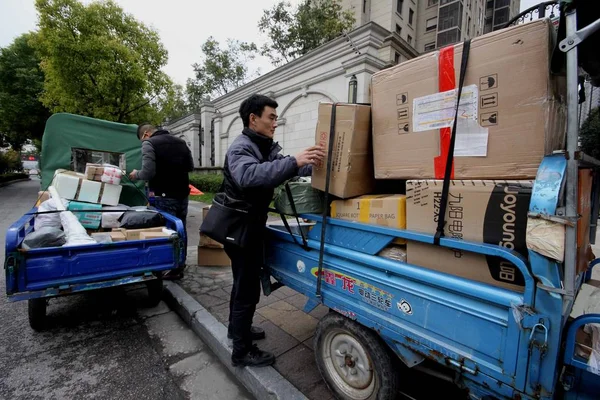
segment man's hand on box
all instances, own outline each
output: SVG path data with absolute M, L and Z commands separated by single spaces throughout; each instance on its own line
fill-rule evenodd
M 323 146 L 313 146 L 301 152 L 295 156 L 297 164 L 299 168 L 303 167 L 307 165 L 320 165 L 326 155 Z

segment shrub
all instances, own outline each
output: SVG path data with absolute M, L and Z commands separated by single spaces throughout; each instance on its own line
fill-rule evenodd
M 591 112 L 586 120 L 582 125 L 580 131 L 581 149 L 587 154 L 597 159 L 600 159 L 600 106 Z
M 220 189 L 221 185 L 223 181 L 223 176 L 215 174 L 205 174 L 191 173 L 189 177 L 190 177 L 190 184 L 198 189 L 203 192 L 212 193 L 217 193 Z
M 4 153 L 0 153 L 0 175 L 3 174 L 22 171 L 22 163 L 20 159 L 19 153 L 13 150 L 9 150 Z
M 14 180 L 30 178 L 27 174 L 21 173 L 7 173 L 9 174 L 0 175 L 0 184 L 12 181 Z

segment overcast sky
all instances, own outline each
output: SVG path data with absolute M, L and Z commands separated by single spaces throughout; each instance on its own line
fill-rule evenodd
M 125 11 L 133 15 L 139 20 L 153 27 L 159 32 L 162 43 L 169 52 L 169 62 L 164 71 L 176 82 L 183 85 L 188 78 L 193 76 L 192 64 L 200 60 L 200 46 L 211 35 L 224 44 L 227 38 L 256 42 L 260 46 L 266 38 L 258 32 L 257 24 L 265 8 L 271 8 L 279 0 L 218 0 L 214 1 L 196 0 L 115 0 Z M 36 29 L 37 17 L 33 0 L 0 0 L 0 47 L 8 46 L 18 35 Z M 260 68 L 263 74 L 273 68 L 265 57 L 258 57 L 252 64 L 252 68 Z M 521 0 L 521 10 L 537 3 L 541 0 Z M 301 0 L 287 0 L 297 5 Z M 84 0 L 88 4 L 91 0 Z

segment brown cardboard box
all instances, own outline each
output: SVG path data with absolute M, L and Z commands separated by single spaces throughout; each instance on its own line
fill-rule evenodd
M 578 214 L 581 216 L 578 223 L 577 242 L 578 251 L 577 262 L 577 272 L 579 273 L 587 270 L 589 263 L 594 258 L 589 240 L 592 204 L 592 198 L 593 170 L 587 169 L 579 170 L 578 191 L 579 195 L 578 208 Z
M 111 231 L 110 234 L 112 241 L 113 242 L 118 242 L 127 240 L 126 237 L 124 233 L 119 231 Z
M 163 238 L 167 238 L 171 236 L 171 234 L 163 232 L 149 232 L 145 231 L 140 233 L 140 240 L 153 239 Z
M 230 266 L 231 262 L 224 249 L 220 249 L 204 247 L 198 246 L 198 266 Z
M 494 244 L 513 249 L 527 258 L 526 236 L 527 217 L 533 183 L 529 181 L 451 181 L 446 216 L 445 237 Z M 407 259 L 408 263 L 509 289 L 523 291 L 524 277 L 515 266 L 496 257 L 491 257 L 410 241 L 407 245 Z M 443 181 L 439 180 L 409 180 L 407 184 L 407 229 L 432 234 L 436 231 Z
M 122 229 L 124 228 L 118 229 L 126 236 L 126 240 L 130 241 L 131 240 L 141 240 L 141 233 L 146 232 L 162 232 L 163 227 L 155 227 L 155 228 L 133 229 Z
M 335 218 L 401 229 L 406 229 L 406 195 L 395 195 L 385 194 L 383 195 L 366 195 L 351 199 L 345 200 L 336 200 L 331 203 L 331 216 Z M 401 244 L 406 243 L 404 239 L 396 239 L 395 242 Z
M 330 178 L 329 193 L 341 198 L 349 198 L 372 192 L 374 185 L 372 149 L 370 129 L 371 125 L 369 106 L 352 104 L 339 104 L 336 108 L 336 122 L 332 158 L 332 168 Z M 316 143 L 323 146 L 327 151 L 329 144 L 332 104 L 322 102 L 319 106 L 319 113 L 316 131 Z M 326 184 L 327 156 L 322 165 L 313 167 L 312 180 L 312 187 L 324 191 Z
M 47 191 L 39 191 L 38 194 L 39 201 L 38 199 L 37 205 L 39 205 L 44 202 L 50 199 L 50 193 Z
M 472 40 L 465 80 L 461 100 L 454 158 L 454 179 L 535 179 L 538 167 L 544 155 L 563 148 L 566 116 L 564 105 L 556 94 L 561 92 L 559 82 L 550 76 L 551 24 L 546 20 L 540 20 L 477 37 Z M 372 79 L 372 111 L 375 179 L 442 179 L 450 136 L 450 132 L 455 111 L 456 93 L 452 91 L 458 84 L 463 46 L 462 42 L 442 51 L 431 52 L 375 74 Z
M 224 247 L 221 243 L 215 241 L 201 232 L 200 233 L 200 240 L 199 244 L 201 247 L 205 247 L 221 249 Z M 202 210 L 203 215 L 203 219 L 205 218 L 211 206 L 205 206 Z

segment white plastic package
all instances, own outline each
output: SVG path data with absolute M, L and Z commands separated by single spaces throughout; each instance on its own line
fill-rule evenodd
M 119 228 L 120 226 L 119 217 L 120 219 L 124 212 L 130 210 L 130 207 L 121 204 L 117 206 L 103 206 L 103 211 L 116 211 L 114 212 L 102 212 L 102 220 L 101 224 L 102 228 Z
M 70 211 L 66 211 L 65 207 L 61 204 L 57 204 L 57 209 L 64 212 L 59 213 L 62 226 L 66 236 L 66 244 L 63 246 L 71 246 L 91 244 L 95 244 L 97 242 L 88 235 L 85 229 L 76 216 Z M 53 199 L 61 199 L 55 187 L 49 187 L 49 191 Z
M 41 229 L 45 227 L 60 229 L 62 228 L 60 213 L 56 212 L 44 214 L 42 212 L 50 212 L 58 210 L 55 203 L 55 200 L 51 198 L 47 200 L 40 204 L 38 208 L 38 212 L 42 214 L 35 215 L 34 226 L 35 231 L 39 231 Z M 65 208 L 67 207 L 69 202 L 65 199 L 61 199 L 63 204 Z

